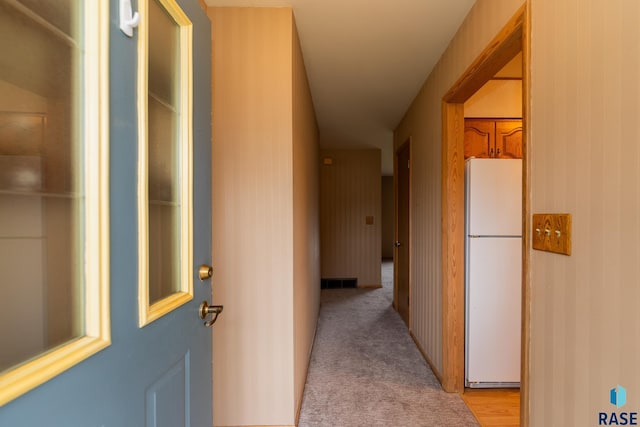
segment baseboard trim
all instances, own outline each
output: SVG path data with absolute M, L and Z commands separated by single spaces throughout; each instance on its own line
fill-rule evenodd
M 410 331 L 409 333 L 419 351 L 427 363 L 438 380 L 441 386 L 443 381 L 440 373 L 435 367 L 431 360 L 421 346 L 419 342 L 412 332 Z

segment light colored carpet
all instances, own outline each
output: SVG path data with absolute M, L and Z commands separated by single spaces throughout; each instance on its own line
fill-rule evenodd
M 392 308 L 392 283 L 390 267 L 386 262 L 383 268 L 383 289 L 322 289 L 320 316 L 305 389 L 298 427 L 324 426 L 331 427 L 372 426 L 478 426 L 476 420 L 458 395 L 444 392 L 436 378 L 416 347 L 399 315 Z

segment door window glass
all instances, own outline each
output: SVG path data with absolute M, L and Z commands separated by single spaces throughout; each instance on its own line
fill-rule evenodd
M 139 91 L 144 104 L 140 106 L 140 168 L 139 182 L 140 206 L 139 220 L 140 226 L 140 326 L 144 325 L 193 298 L 193 287 L 191 273 L 186 267 L 191 265 L 191 72 L 191 23 L 173 0 L 147 0 L 142 16 L 147 18 L 140 27 Z
M 106 43 L 106 1 L 76 1 L 0 0 L 0 343 L 0 405 L 44 381 L 107 345 L 109 340 L 108 324 L 106 226 L 108 222 L 106 191 Z

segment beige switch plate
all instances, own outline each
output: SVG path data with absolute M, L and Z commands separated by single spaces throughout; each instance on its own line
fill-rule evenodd
M 533 249 L 567 255 L 571 255 L 571 214 L 533 214 L 532 245 Z

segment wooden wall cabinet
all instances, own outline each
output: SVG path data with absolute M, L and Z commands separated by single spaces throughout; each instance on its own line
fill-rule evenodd
M 523 128 L 521 119 L 465 119 L 464 144 L 464 158 L 474 157 L 479 158 L 492 158 L 515 159 L 522 158 L 522 136 Z

